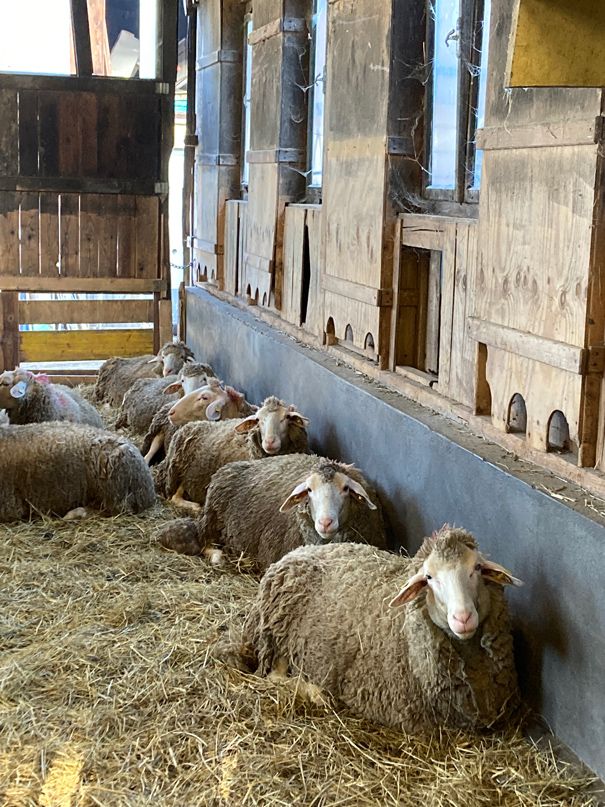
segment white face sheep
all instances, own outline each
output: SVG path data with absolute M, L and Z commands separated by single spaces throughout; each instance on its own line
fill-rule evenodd
M 242 406 L 245 400 L 245 396 L 230 386 L 223 387 L 217 379 L 210 379 L 208 384 L 187 394 L 172 406 L 168 414 L 168 419 L 172 425 L 181 426 L 192 421 L 204 420 L 213 421 L 232 419 L 241 416 Z
M 510 715 L 519 702 L 511 633 L 503 586 L 521 584 L 510 572 L 481 555 L 472 536 L 463 530 L 444 527 L 424 542 L 414 559 L 399 557 L 357 543 L 299 547 L 271 566 L 262 578 L 258 594 L 244 626 L 239 658 L 262 674 L 301 674 L 346 704 L 358 716 L 411 732 L 442 726 L 464 729 L 487 727 Z
M 153 505 L 155 498 L 151 474 L 137 448 L 124 438 L 112 433 L 78 424 L 42 423 L 22 426 L 9 426 L 0 430 L 0 455 L 2 459 L 2 471 L 0 475 L 0 522 L 29 518 L 32 513 L 46 513 L 63 517 L 87 507 L 112 516 L 124 512 L 137 513 Z
M 201 520 L 181 519 L 163 525 L 156 537 L 165 547 L 187 554 L 205 554 L 215 563 L 220 560 L 220 547 L 237 556 L 243 553 L 261 571 L 293 549 L 304 544 L 351 541 L 386 547 L 384 525 L 376 493 L 356 468 L 312 455 L 293 454 L 285 456 L 229 463 L 215 473 L 209 486 Z M 305 481 L 296 485 L 302 475 Z
M 149 364 L 157 364 L 161 365 L 161 372 L 164 377 L 177 374 L 183 365 L 184 362 L 194 358 L 193 354 L 189 348 L 182 342 L 174 343 L 168 341 L 160 350 L 156 357 L 149 360 Z
M 272 395 L 264 401 L 260 409 L 234 426 L 227 422 L 211 423 L 205 422 L 185 424 L 174 436 L 165 463 L 163 486 L 165 494 L 170 497 L 175 504 L 198 511 L 205 498 L 206 490 L 213 473 L 227 463 L 246 459 L 258 459 L 277 454 L 303 453 L 307 451 L 308 443 L 306 428 L 308 420 L 289 406 Z M 184 498 L 185 493 L 191 501 Z
M 18 368 L 13 371 L 6 371 L 0 374 L 0 408 L 5 408 L 11 424 L 23 424 L 50 421 L 68 421 L 102 427 L 103 423 L 96 409 L 79 395 L 77 391 L 69 387 L 50 383 L 48 377 L 42 375 L 36 376 L 31 372 Z

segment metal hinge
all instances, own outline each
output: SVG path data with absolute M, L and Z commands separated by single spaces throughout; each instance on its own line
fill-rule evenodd
M 166 182 L 156 182 L 154 186 L 154 193 L 158 195 L 167 195 L 169 191 L 169 184 Z
M 156 82 L 155 87 L 155 93 L 161 95 L 168 95 L 170 91 L 170 84 L 166 82 Z

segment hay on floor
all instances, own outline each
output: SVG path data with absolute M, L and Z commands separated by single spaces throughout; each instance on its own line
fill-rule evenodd
M 143 517 L 95 518 L 78 523 L 47 519 L 28 524 L 0 526 L 0 565 L 3 583 L 0 593 L 0 803 L 5 805 L 161 807 L 203 805 L 351 805 L 449 805 L 475 807 L 479 805 L 570 805 L 591 805 L 590 780 L 557 761 L 549 751 L 537 751 L 519 732 L 474 737 L 460 733 L 436 732 L 432 737 L 415 738 L 364 723 L 328 706 L 310 706 L 300 701 L 293 689 L 238 672 L 213 659 L 213 646 L 241 619 L 257 588 L 255 579 L 232 569 L 213 569 L 201 560 L 162 551 L 150 538 L 159 521 L 173 517 L 172 511 L 159 505 Z

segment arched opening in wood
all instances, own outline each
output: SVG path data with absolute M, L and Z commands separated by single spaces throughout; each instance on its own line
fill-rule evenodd
M 345 329 L 344 340 L 347 342 L 353 343 L 354 341 L 353 331 L 351 325 L 349 324 L 348 323 Z
M 375 344 L 373 335 L 369 332 L 365 335 L 364 345 L 364 349 L 369 353 L 374 354 L 375 350 Z
M 300 326 L 307 322 L 307 316 L 309 295 L 311 274 L 310 263 L 309 234 L 308 226 L 305 224 L 303 239 L 302 267 L 301 290 L 300 315 Z
M 518 434 L 526 434 L 527 428 L 527 411 L 525 402 L 523 396 L 516 392 L 512 397 L 509 406 L 506 427 L 507 432 Z
M 259 299 L 259 289 L 257 288 L 255 292 L 254 299 L 256 305 L 258 305 Z
M 491 389 L 487 380 L 487 367 L 488 349 L 486 344 L 482 343 L 478 343 L 477 362 L 477 376 L 475 396 L 475 414 L 480 415 L 491 415 L 492 407 L 492 402 Z
M 327 345 L 334 345 L 337 341 L 335 335 L 335 324 L 333 318 L 329 317 L 326 324 L 324 342 Z
M 262 305 L 263 307 L 266 306 L 267 300 L 267 296 L 266 291 L 263 295 L 262 301 Z
M 571 445 L 569 428 L 569 424 L 562 411 L 556 409 L 551 415 L 548 422 L 547 441 L 547 450 L 554 452 L 565 453 L 571 451 Z
M 246 288 L 246 295 L 249 299 L 252 295 L 251 290 L 251 286 L 249 283 Z

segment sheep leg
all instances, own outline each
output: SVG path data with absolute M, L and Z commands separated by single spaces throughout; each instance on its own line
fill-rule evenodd
M 273 663 L 272 669 L 267 678 L 276 684 L 284 684 L 293 689 L 295 694 L 305 701 L 318 705 L 325 705 L 325 700 L 319 687 L 313 683 L 305 681 L 301 677 L 295 678 L 288 677 L 288 661 L 280 655 Z
M 174 495 L 172 496 L 170 501 L 176 506 L 192 510 L 198 512 L 203 508 L 198 503 L 187 500 L 183 498 L 184 490 L 184 486 L 182 483 L 178 488 Z
M 159 450 L 163 444 L 164 436 L 161 432 L 154 437 L 148 452 L 144 457 L 147 464 L 150 465 L 153 458 Z
M 79 507 L 73 509 L 69 511 L 63 516 L 63 520 L 69 521 L 87 518 L 90 514 L 88 510 L 84 507 Z

